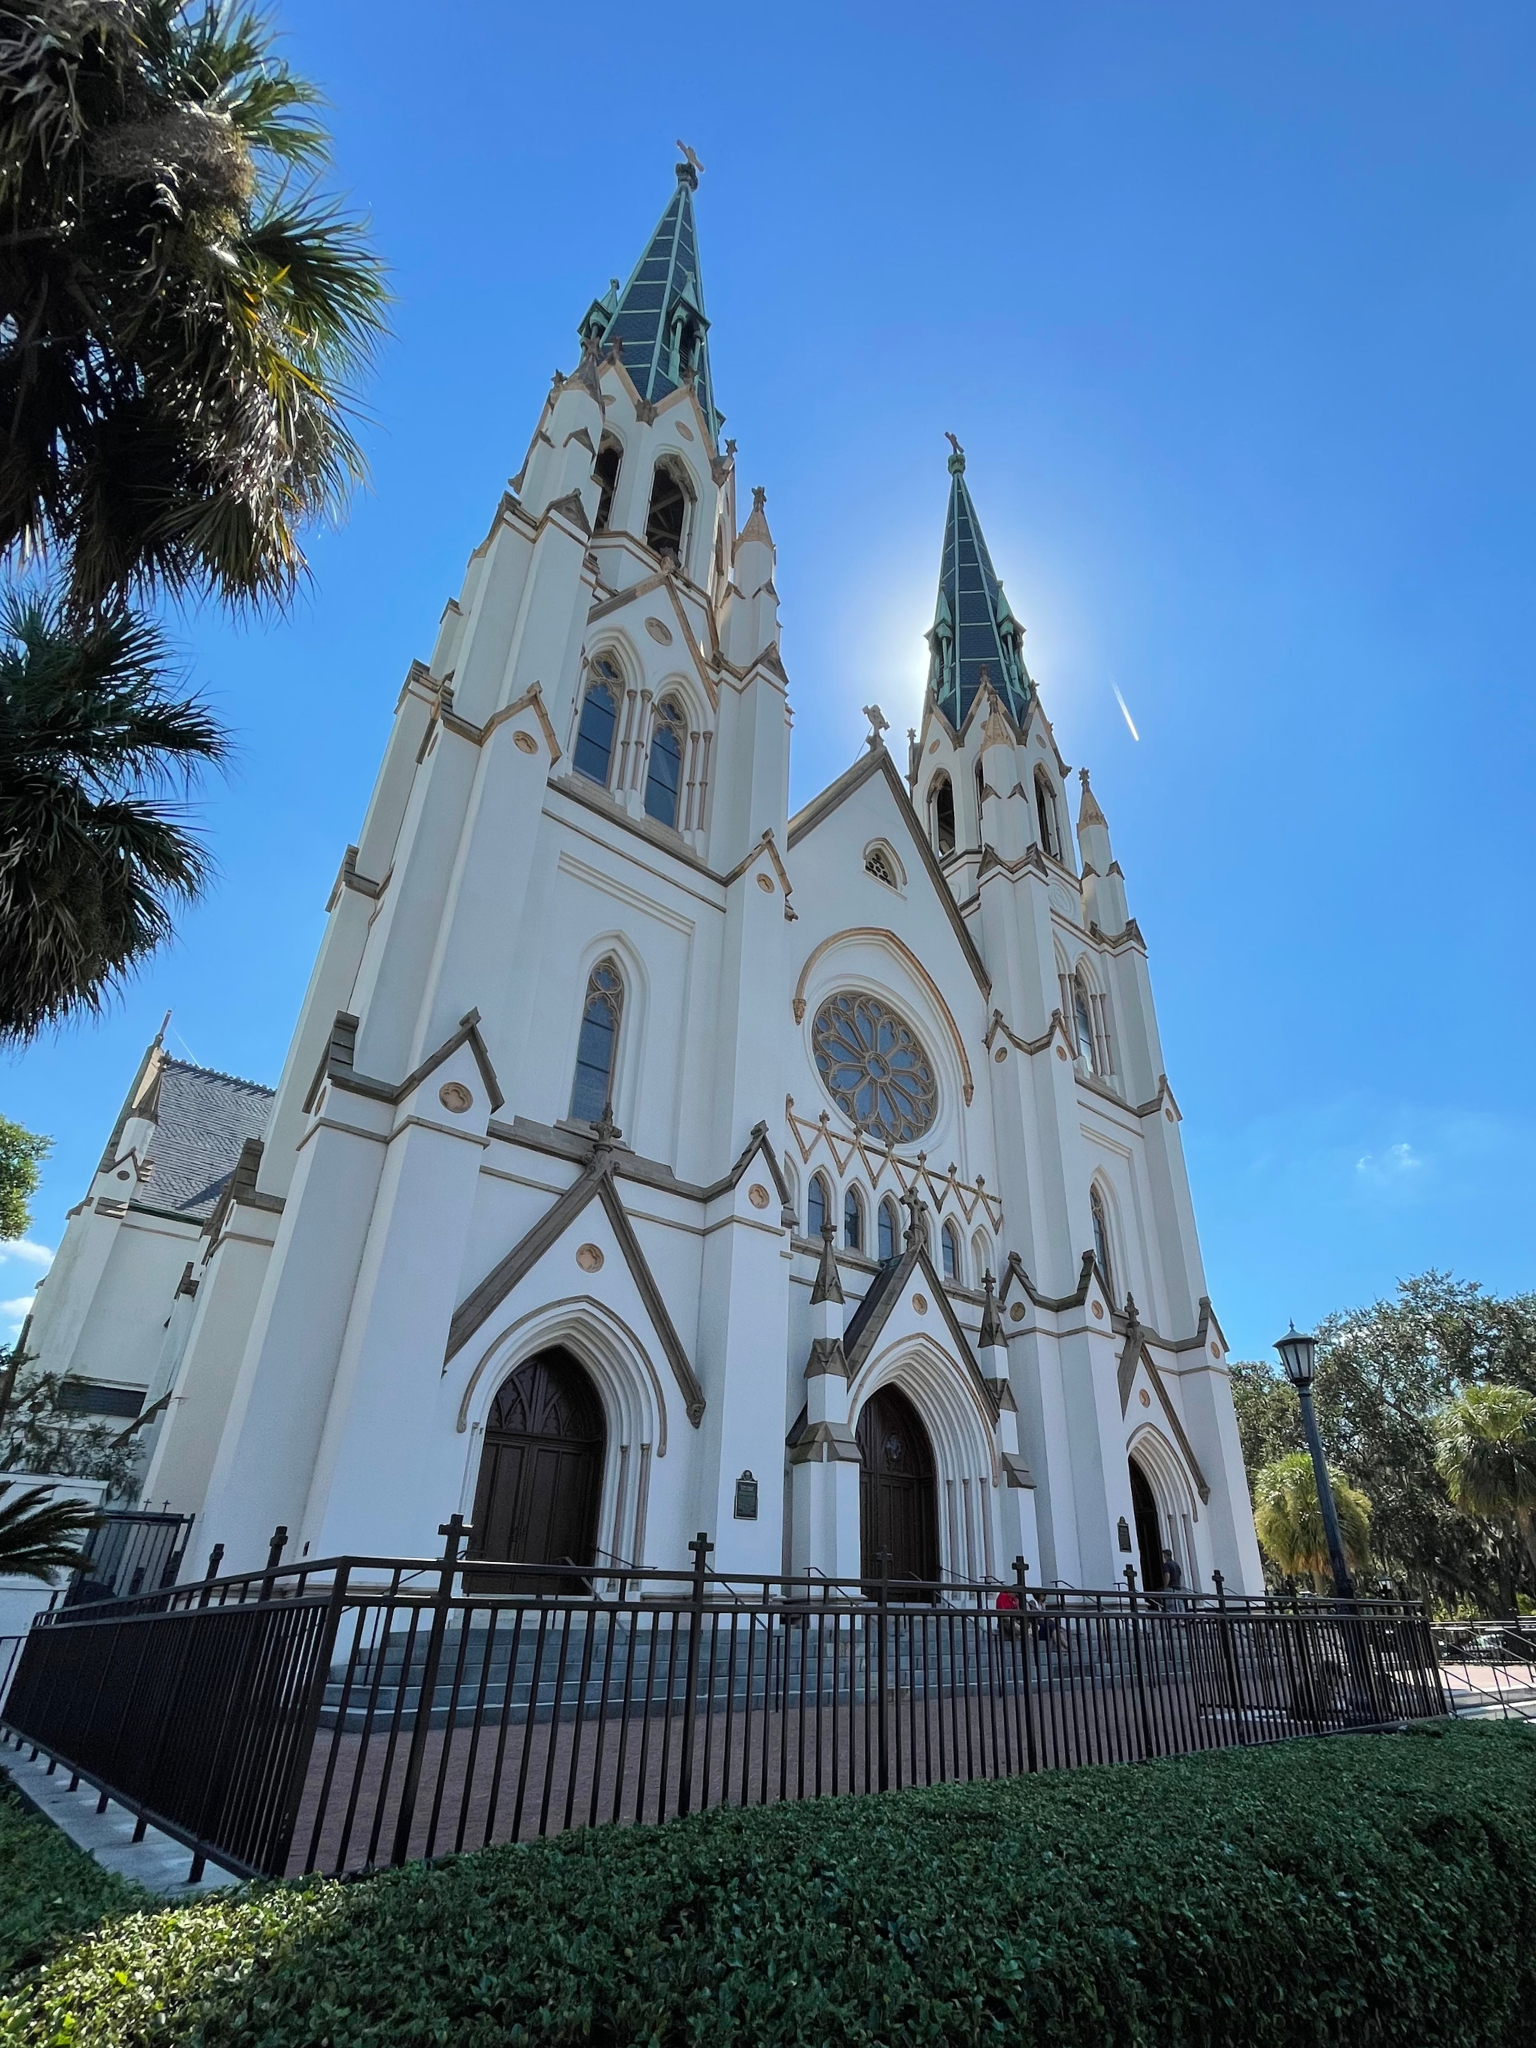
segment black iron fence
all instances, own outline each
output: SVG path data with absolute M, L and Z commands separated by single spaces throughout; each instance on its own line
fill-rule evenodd
M 174 1586 L 179 1574 L 194 1517 L 170 1512 L 141 1509 L 102 1512 L 81 1545 L 83 1561 L 64 1592 L 64 1604 L 73 1606 L 108 1599 L 129 1598 Z
M 1463 1718 L 1536 1720 L 1536 1617 L 1519 1616 L 1503 1619 L 1433 1622 L 1429 1626 L 1451 1711 Z
M 241 1873 L 345 1872 L 604 1822 L 647 1822 L 719 1804 L 743 1805 L 1143 1758 L 1389 1724 L 1445 1711 L 1429 1630 L 1417 1603 L 1379 1599 L 1351 1604 L 1025 1589 L 987 1584 L 928 1586 L 737 1578 L 708 1571 L 702 1537 L 691 1576 L 614 1565 L 611 1576 L 459 1562 L 456 1522 L 440 1561 L 345 1558 L 202 1582 L 148 1599 L 51 1612 L 32 1627 L 0 1718 L 11 1741 L 32 1745 L 193 1849 Z

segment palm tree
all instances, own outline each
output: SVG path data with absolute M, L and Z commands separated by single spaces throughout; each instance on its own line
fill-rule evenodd
M 164 793 L 197 765 L 225 758 L 227 739 L 198 699 L 180 700 L 162 687 L 165 646 L 157 630 L 121 608 L 82 628 L 69 626 L 57 605 L 12 596 L 0 609 L 0 1043 L 25 1041 L 40 1025 L 91 1008 L 171 932 L 172 904 L 192 899 L 207 873 L 206 856 Z
M 1295 1451 L 1260 1469 L 1253 1481 L 1255 1528 L 1261 1544 L 1281 1573 L 1311 1575 L 1315 1585 L 1331 1571 L 1327 1539 L 1310 1455 Z M 1363 1493 L 1329 1473 L 1347 1562 L 1357 1571 L 1369 1556 L 1370 1502 Z
M 0 782 L 0 1041 L 25 1037 L 102 997 L 172 930 L 172 904 L 193 899 L 208 872 L 201 850 L 165 804 L 147 799 L 223 753 L 226 742 L 204 705 L 164 689 L 159 637 L 125 608 L 146 596 L 215 596 L 234 606 L 286 601 L 307 569 L 299 537 L 306 522 L 338 512 L 365 469 L 351 426 L 354 384 L 383 333 L 384 276 L 360 226 L 313 186 L 329 150 L 315 90 L 274 55 L 272 29 L 241 0 L 0 0 L 0 560 L 53 574 L 59 594 L 7 612 L 5 772 L 22 763 L 32 782 Z
M 1436 1418 L 1437 1466 L 1453 1504 L 1465 1514 L 1482 1519 L 1514 1519 L 1536 1570 L 1536 1396 L 1516 1387 L 1488 1384 L 1466 1386 Z
M 316 89 L 274 56 L 272 29 L 239 0 L 0 0 L 0 552 L 48 553 L 67 563 L 71 607 L 84 613 L 131 590 L 208 591 L 234 602 L 288 596 L 306 566 L 297 533 L 306 520 L 337 511 L 365 468 L 348 422 L 353 382 L 383 330 L 384 276 L 360 226 L 308 184 L 328 154 Z
M 78 1539 L 97 1526 L 99 1516 L 85 1501 L 77 1498 L 53 1499 L 50 1486 L 26 1488 L 8 1502 L 0 1502 L 0 1575 L 25 1577 L 54 1584 L 56 1571 L 74 1569 L 84 1559 Z M 0 1490 L 8 1491 L 9 1481 Z

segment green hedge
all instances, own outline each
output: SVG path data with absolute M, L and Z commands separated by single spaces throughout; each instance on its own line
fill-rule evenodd
M 28 1809 L 9 1784 L 0 1778 L 0 1980 L 42 1960 L 69 1938 L 94 1928 L 105 1919 L 140 1909 L 148 1902 L 144 1890 L 102 1869 L 50 1822 Z
M 1242 2048 L 1536 2043 L 1536 1729 L 1435 1724 L 1401 1736 L 1364 1737 L 975 1786 L 708 1815 L 659 1829 L 603 1830 L 345 1884 L 264 1887 L 114 1924 L 55 1958 L 0 2011 L 0 2041 L 73 2044 L 250 2044 L 250 2048 L 577 2043 L 796 2044 L 1244 2044 Z

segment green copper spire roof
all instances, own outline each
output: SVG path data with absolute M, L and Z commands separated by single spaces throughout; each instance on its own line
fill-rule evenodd
M 959 443 L 950 435 L 953 451 L 947 464 L 952 478 L 934 626 L 928 636 L 931 653 L 929 682 L 939 708 L 958 732 L 980 691 L 989 681 L 1017 724 L 1022 724 L 1033 688 L 1022 658 L 1022 634 L 994 570 L 965 480 L 965 457 Z
M 621 361 L 642 399 L 654 405 L 692 377 L 704 416 L 716 434 L 724 418 L 714 408 L 707 344 L 708 321 L 705 315 L 692 197 L 698 182 L 698 165 L 690 152 L 676 168 L 677 188 L 633 273 L 620 292 L 616 287 L 592 306 L 580 328 L 584 339 L 589 333 L 620 347 Z

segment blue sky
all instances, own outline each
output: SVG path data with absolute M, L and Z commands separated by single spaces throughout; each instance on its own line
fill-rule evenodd
M 339 180 L 368 211 L 393 272 L 395 334 L 368 395 L 372 486 L 342 530 L 314 538 L 312 589 L 284 622 L 183 621 L 187 665 L 240 733 L 239 762 L 199 807 L 222 869 L 218 889 L 111 1014 L 0 1066 L 0 1109 L 56 1137 L 31 1241 L 0 1263 L 0 1297 L 22 1302 L 87 1182 L 141 1048 L 170 1006 L 175 1053 L 275 1081 L 343 846 L 355 835 L 401 678 L 429 645 L 591 296 L 629 268 L 672 186 L 673 137 L 686 137 L 707 167 L 698 205 L 717 390 L 747 481 L 767 486 L 796 722 L 793 797 L 801 802 L 854 757 L 875 697 L 900 732 L 917 715 L 945 504 L 945 428 L 965 442 L 974 496 L 1067 760 L 1090 765 L 1149 948 L 1169 1073 L 1179 1101 L 1213 1300 L 1239 1354 L 1434 1263 L 1504 1291 L 1536 1286 L 1529 1084 L 1532 684 L 1530 597 L 1536 504 L 1531 363 L 1536 359 L 1536 10 L 1479 4 L 958 6 L 794 4 L 645 17 L 449 0 L 425 15 L 394 0 L 281 0 L 290 58 L 331 96 Z

